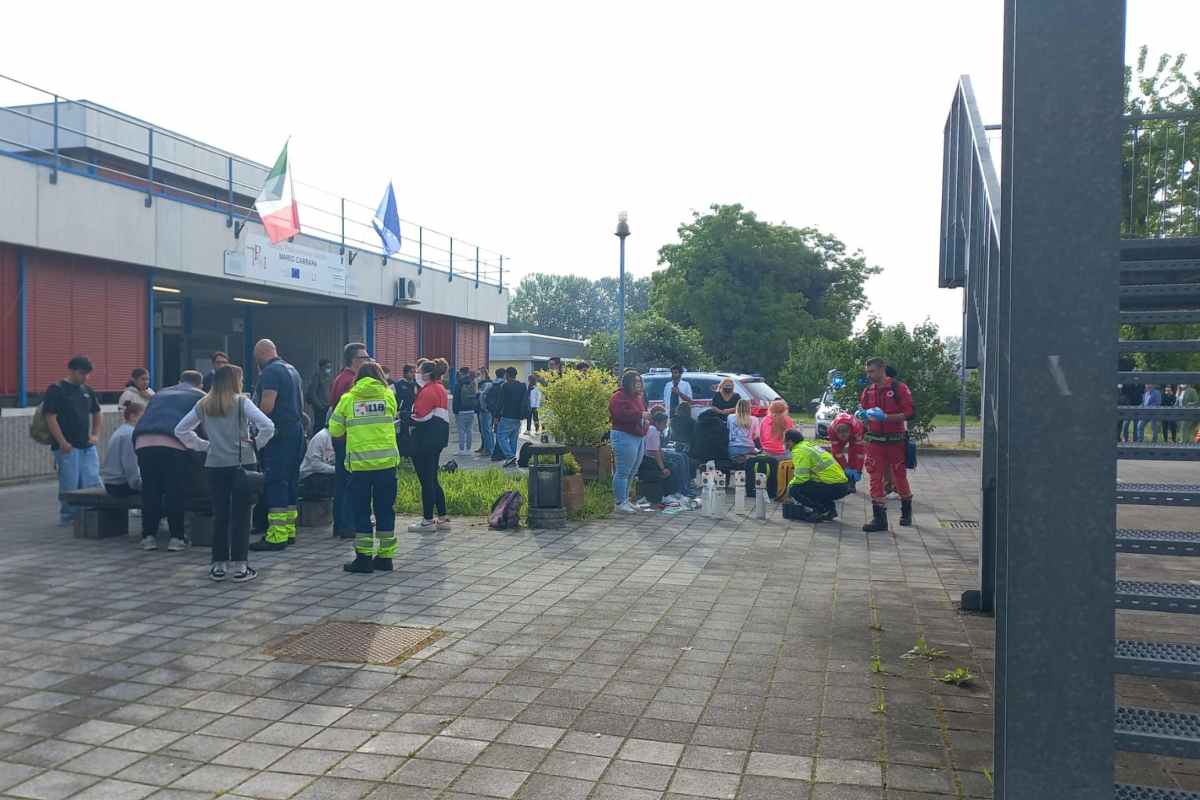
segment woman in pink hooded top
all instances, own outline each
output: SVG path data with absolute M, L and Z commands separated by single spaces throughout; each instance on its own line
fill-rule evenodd
M 866 455 L 865 433 L 864 424 L 848 413 L 842 412 L 834 419 L 829 428 L 829 450 L 839 464 L 846 472 L 848 478 L 855 482 L 861 478 Z

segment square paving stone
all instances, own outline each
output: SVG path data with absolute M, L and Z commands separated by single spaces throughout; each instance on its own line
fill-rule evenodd
M 485 741 L 459 738 L 446 735 L 439 735 L 430 740 L 417 754 L 422 758 L 463 763 L 471 763 L 489 744 Z
M 798 798 L 808 798 L 813 785 L 807 782 L 763 776 L 746 775 L 742 781 L 739 793 L 739 800 L 794 800 Z M 879 800 L 877 794 L 875 800 Z
M 294 800 L 360 800 L 368 794 L 375 787 L 375 783 L 339 778 L 326 777 L 318 779 L 294 796 Z
M 89 745 L 52 739 L 48 739 L 20 751 L 8 755 L 8 759 L 15 762 L 41 767 L 51 767 L 62 763 L 78 756 L 93 748 Z
M 329 776 L 349 779 L 381 781 L 393 773 L 404 763 L 405 759 L 401 756 L 379 755 L 360 753 L 352 753 L 327 772 Z
M 621 737 L 580 731 L 570 731 L 557 744 L 556 749 L 564 751 L 606 757 L 611 757 L 615 755 L 623 740 Z
M 97 777 L 51 770 L 6 790 L 8 795 L 19 798 L 31 798 L 35 800 L 62 800 L 78 792 L 99 781 Z
M 0 761 L 0 792 L 11 786 L 18 784 L 28 779 L 39 772 L 42 768 L 34 766 Z
M 243 742 L 232 747 L 213 759 L 213 763 L 231 766 L 255 769 L 265 769 L 289 752 L 289 748 L 283 746 L 252 742 Z
M 669 787 L 670 792 L 680 794 L 710 798 L 721 798 L 725 800 L 734 800 L 739 782 L 739 776 L 735 774 L 708 772 L 697 770 L 682 768 L 676 771 Z
M 307 704 L 300 707 L 284 718 L 285 722 L 326 726 L 331 725 L 343 716 L 348 713 L 350 709 L 342 707 Z
M 553 750 L 543 761 L 538 768 L 539 772 L 547 774 L 593 781 L 598 780 L 610 762 L 610 758 L 576 753 Z
M 170 788 L 178 788 L 188 790 L 218 793 L 226 791 L 246 780 L 254 774 L 253 770 L 217 765 L 207 765 L 195 770 L 175 781 Z
M 661 792 L 603 783 L 598 785 L 592 795 L 590 800 L 660 800 L 664 796 Z
M 134 729 L 135 726 L 100 720 L 89 720 L 81 725 L 63 732 L 59 736 L 65 740 L 95 745 L 102 744 Z
M 317 726 L 280 722 L 274 722 L 250 737 L 250 741 L 289 746 L 293 747 L 300 746 L 322 731 L 323 729 Z
M 207 762 L 238 744 L 237 740 L 218 737 L 207 736 L 200 734 L 190 734 L 172 743 L 160 751 L 164 755 Z
M 613 760 L 600 780 L 605 783 L 611 783 L 638 788 L 657 790 L 661 791 L 666 790 L 673 772 L 673 767 L 639 762 Z
M 854 785 L 883 786 L 881 765 L 874 762 L 846 760 L 823 758 L 816 758 L 816 781 L 823 783 L 837 783 Z
M 529 776 L 528 772 L 500 769 L 478 766 L 471 766 L 454 782 L 454 789 L 462 793 L 483 795 L 489 797 L 511 798 Z
M 532 775 L 522 788 L 518 797 L 522 800 L 585 800 L 592 789 L 596 784 L 586 781 L 546 775 Z
M 203 765 L 198 762 L 172 758 L 161 755 L 150 755 L 114 774 L 119 779 L 162 786 L 168 785 L 183 776 Z
M 684 748 L 683 744 L 632 738 L 625 741 L 619 752 L 618 757 L 624 760 L 675 766 L 681 756 Z
M 141 800 L 156 791 L 155 787 L 142 784 L 110 779 L 106 779 L 73 796 L 71 800 Z
M 495 740 L 511 724 L 506 721 L 473 717 L 460 717 L 455 719 L 447 726 L 442 726 L 439 732 L 447 735 L 461 738 L 488 741 Z
M 550 751 L 544 749 L 496 742 L 489 745 L 474 762 L 479 765 L 523 771 L 534 771 Z
M 135 752 L 119 750 L 103 747 L 99 747 L 81 755 L 61 765 L 62 769 L 73 772 L 78 772 L 100 776 L 111 776 L 141 759 L 143 754 Z
M 813 788 L 813 793 L 810 800 L 880 800 L 880 789 L 862 786 L 854 786 L 842 784 L 815 784 Z M 919 800 L 931 800 L 929 795 L 921 795 Z M 892 800 L 892 796 L 889 792 L 888 799 Z M 909 800 L 917 800 L 913 798 Z
M 497 737 L 497 741 L 504 743 L 544 748 L 553 747 L 566 732 L 564 728 L 527 724 L 516 722 L 511 724 Z
M 109 742 L 109 746 L 123 749 L 134 750 L 147 753 L 157 751 L 182 738 L 184 734 L 172 731 L 146 728 L 141 728 L 129 732 Z
M 444 788 L 456 779 L 465 769 L 467 765 L 450 762 L 442 762 L 413 758 L 406 762 L 387 780 L 408 786 L 424 787 L 438 789 Z
M 393 755 L 410 756 L 414 754 L 432 738 L 425 735 L 404 733 L 382 732 L 377 734 L 358 748 L 358 752 Z
M 295 749 L 272 765 L 274 771 L 313 775 L 322 775 L 346 756 L 346 752 L 308 749 Z
M 807 781 L 811 780 L 812 759 L 806 756 L 801 756 L 759 752 L 751 752 L 745 771 L 750 774 Z
M 888 788 L 931 792 L 952 793 L 954 789 L 949 773 L 945 770 L 895 764 L 889 764 L 886 770 L 886 780 Z
M 733 773 L 740 773 L 747 759 L 746 751 L 703 746 L 688 745 L 680 763 L 681 767 L 711 771 Z
M 317 749 L 354 751 L 374 735 L 372 731 L 340 728 L 328 728 L 305 742 L 306 746 Z

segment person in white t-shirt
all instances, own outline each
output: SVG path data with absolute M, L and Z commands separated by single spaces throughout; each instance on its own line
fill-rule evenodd
M 664 404 L 665 410 L 669 417 L 673 416 L 680 401 L 684 400 L 691 402 L 693 398 L 692 388 L 689 382 L 682 379 L 683 367 L 680 365 L 676 365 L 671 368 L 671 379 L 664 387 L 662 400 Z
M 538 387 L 538 379 L 532 375 L 529 378 L 529 414 L 526 420 L 526 433 L 531 433 L 540 430 L 539 410 L 543 396 L 542 390 Z
M 309 441 L 299 472 L 301 496 L 306 498 L 333 497 L 336 455 L 331 436 L 327 428 L 322 428 Z
M 684 503 L 696 495 L 690 484 L 690 463 L 687 455 L 663 447 L 663 434 L 668 425 L 669 419 L 665 411 L 657 410 L 651 416 L 652 423 L 645 437 L 645 454 L 640 468 L 642 472 L 658 472 L 664 482 L 664 502 Z

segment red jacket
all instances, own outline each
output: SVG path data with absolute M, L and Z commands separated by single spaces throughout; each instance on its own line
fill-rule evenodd
M 853 469 L 862 473 L 866 454 L 866 445 L 864 439 L 864 425 L 849 413 L 841 412 L 832 422 L 829 429 L 829 450 L 839 464 L 844 469 Z M 836 430 L 843 425 L 848 425 L 850 432 L 849 440 L 843 441 L 836 437 Z
M 344 367 L 334 379 L 331 386 L 330 403 L 330 408 L 336 408 L 341 396 L 352 388 L 356 380 L 356 375 L 355 371 L 348 367 Z
M 644 436 L 646 432 L 645 421 L 643 415 L 647 409 L 642 396 L 628 394 L 623 390 L 618 389 L 611 397 L 609 403 L 610 420 L 612 429 L 636 436 Z
M 912 416 L 914 412 L 911 393 L 906 385 L 887 377 L 881 387 L 871 383 L 863 391 L 859 402 L 863 409 L 880 408 L 887 414 L 903 414 L 907 418 Z M 893 434 L 906 432 L 907 427 L 906 420 L 877 422 L 867 420 L 867 432 L 879 434 Z

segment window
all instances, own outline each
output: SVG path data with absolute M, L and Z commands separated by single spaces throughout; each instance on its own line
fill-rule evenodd
M 738 392 L 744 396 L 749 395 L 748 399 L 764 401 L 769 402 L 780 398 L 779 394 L 763 381 L 759 380 L 743 380 Z
M 664 388 L 670 377 L 644 377 L 643 380 L 645 391 L 645 398 L 647 405 L 656 401 L 661 403 Z

